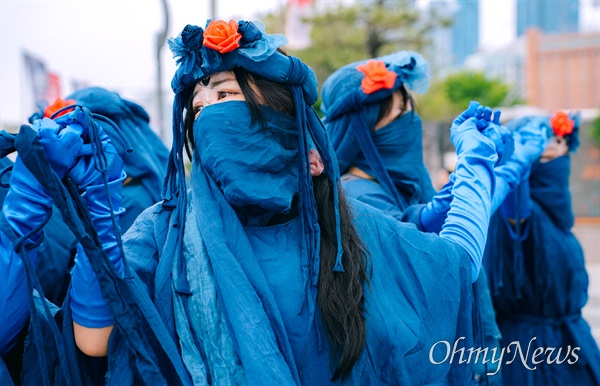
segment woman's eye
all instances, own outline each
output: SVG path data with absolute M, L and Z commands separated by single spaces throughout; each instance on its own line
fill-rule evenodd
M 234 96 L 239 94 L 238 92 L 232 91 L 219 91 L 218 94 L 218 98 L 219 100 Z
M 197 117 L 201 110 L 202 110 L 203 106 L 199 105 L 195 105 L 197 106 L 194 106 L 193 110 L 194 112 L 194 116 Z

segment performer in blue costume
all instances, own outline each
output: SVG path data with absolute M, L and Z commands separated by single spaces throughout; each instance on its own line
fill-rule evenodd
M 340 174 L 321 121 L 311 106 L 317 98 L 317 83 L 313 71 L 298 59 L 284 54 L 278 48 L 287 41 L 282 35 L 267 35 L 259 22 L 212 21 L 204 29 L 189 24 L 170 44 L 179 66 L 171 84 L 175 93 L 172 146 L 162 202 L 143 212 L 123 238 L 122 250 L 112 219 L 121 203 L 122 165 L 105 133 L 93 137 L 106 158 L 99 157 L 87 147 L 86 128 L 76 114 L 59 121 L 43 120 L 34 125 L 47 158 L 58 177 L 74 183 L 90 211 L 90 217 L 110 267 L 101 266 L 87 243 L 78 249 L 69 296 L 64 308 L 65 319 L 73 318 L 74 343 L 89 356 L 108 356 L 108 384 L 201 384 L 209 383 L 288 384 L 465 384 L 473 373 L 469 363 L 450 362 L 444 341 L 459 348 L 473 344 L 468 337 L 471 327 L 470 287 L 480 268 L 495 181 L 493 168 L 500 155 L 494 141 L 480 131 L 496 130 L 481 112 L 451 127 L 451 137 L 459 155 L 450 209 L 440 235 L 425 234 L 355 200 L 346 200 L 338 187 Z M 191 188 L 187 192 L 183 156 L 184 147 L 192 155 Z M 323 174 L 311 173 L 310 150 L 317 151 L 324 163 Z M 481 212 L 473 212 L 469 204 L 481 199 Z M 11 228 L 19 230 L 21 225 L 7 220 Z M 54 201 L 62 197 L 49 190 Z
M 99 87 L 89 87 L 77 91 L 67 96 L 65 100 L 59 99 L 45 109 L 40 115 L 49 117 L 60 108 L 76 103 L 85 106 L 93 113 L 102 115 L 113 121 L 130 140 L 133 152 L 123 154 L 124 168 L 128 176 L 124 183 L 122 205 L 126 212 L 120 217 L 121 230 L 125 232 L 141 212 L 161 200 L 160 194 L 166 172 L 166 164 L 169 151 L 149 126 L 149 117 L 146 111 L 139 105 L 123 98 L 118 94 Z M 59 211 L 54 210 L 53 215 L 44 230 L 45 240 L 38 252 L 36 271 L 44 292 L 46 299 L 57 305 L 61 305 L 65 298 L 70 280 L 70 271 L 76 251 L 77 239 L 63 222 Z M 107 134 L 113 139 L 116 134 L 111 131 L 110 126 L 104 126 L 109 130 Z M 31 121 L 38 116 L 34 115 Z
M 511 345 L 512 353 L 504 362 L 510 361 L 519 345 L 526 361 L 518 357 L 511 363 L 503 363 L 502 376 L 505 385 L 600 385 L 600 352 L 588 325 L 581 315 L 581 310 L 587 301 L 588 278 L 581 246 L 571 231 L 574 222 L 569 189 L 570 155 L 579 145 L 578 134 L 579 114 L 569 116 L 561 111 L 554 116 L 529 116 L 510 122 L 509 126 L 518 133 L 536 126 L 546 129 L 553 134 L 545 150 L 517 186 L 506 198 L 494 216 L 490 225 L 485 261 L 498 322 L 503 337 L 502 348 Z
M 43 115 L 49 116 L 62 107 L 76 103 L 87 106 L 93 112 L 107 117 L 117 124 L 123 134 L 132 139 L 133 153 L 123 153 L 124 168 L 129 177 L 124 181 L 123 196 L 123 205 L 125 211 L 120 220 L 121 229 L 126 231 L 141 212 L 160 200 L 160 193 L 165 175 L 168 150 L 149 126 L 149 117 L 145 110 L 137 104 L 122 98 L 116 93 L 97 87 L 92 87 L 77 91 L 67 97 L 68 102 L 61 99 L 32 117 L 31 122 Z M 53 304 L 62 305 L 68 290 L 71 277 L 70 271 L 73 266 L 77 242 L 75 235 L 64 222 L 60 211 L 54 208 L 52 215 L 44 228 L 43 243 L 35 250 L 36 258 L 32 260 L 45 298 Z M 18 326 L 22 326 L 21 317 L 13 318 L 15 324 L 6 325 L 6 334 L 20 337 L 13 349 L 4 353 L 10 363 L 8 367 L 14 379 L 18 379 L 23 358 L 23 349 L 27 327 L 19 333 Z M 0 159 L 4 171 L 3 182 L 11 181 L 13 163 L 5 157 Z M 24 277 L 21 273 L 7 278 L 6 288 L 14 288 L 23 283 Z M 27 304 L 25 294 L 17 291 L 9 296 L 7 300 L 15 304 Z M 111 138 L 117 137 L 117 133 L 109 125 L 103 124 Z M 0 189 L 0 201 L 3 204 L 8 188 Z M 11 264 L 20 265 L 13 260 Z M 26 307 L 19 309 L 27 311 Z
M 407 51 L 400 51 L 390 55 L 349 64 L 334 72 L 323 85 L 321 109 L 325 117 L 325 124 L 338 160 L 344 192 L 348 196 L 370 205 L 401 221 L 414 222 L 420 230 L 440 233 L 452 196 L 453 181 L 443 188 L 436 200 L 444 209 L 440 210 L 439 205 L 424 205 L 433 199 L 435 192 L 423 160 L 422 147 L 422 120 L 413 108 L 412 92 L 424 93 L 429 85 L 427 65 L 419 53 Z M 483 324 L 482 339 L 487 347 L 497 347 L 500 337 L 484 273 L 476 282 L 478 302 L 476 322 L 481 318 Z M 477 365 L 474 382 L 486 382 L 486 373 L 496 373 L 492 366 Z M 459 116 L 454 124 L 459 124 L 484 107 L 472 103 L 468 110 Z M 499 138 L 498 146 L 509 146 L 511 138 Z M 422 223 L 421 218 L 435 219 L 435 227 L 430 220 Z M 478 211 L 478 201 L 473 201 L 473 210 Z M 495 124 L 499 123 L 499 112 L 496 112 Z M 510 157 L 512 151 L 508 150 L 503 153 Z M 509 131 L 505 130 L 505 137 L 511 135 Z M 492 383 L 496 382 L 499 376 L 492 378 Z M 477 327 L 475 336 L 479 334 Z

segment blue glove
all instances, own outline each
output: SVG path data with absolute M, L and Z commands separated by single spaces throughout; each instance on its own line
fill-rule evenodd
M 504 202 L 509 192 L 515 189 L 517 185 L 528 178 L 532 163 L 539 159 L 545 148 L 548 138 L 548 132 L 546 124 L 541 120 L 528 121 L 530 122 L 513 132 L 515 151 L 505 165 L 500 166 L 495 169 L 497 185 L 494 194 L 492 209 L 494 211 Z
M 52 200 L 46 191 L 25 166 L 17 156 L 10 179 L 10 187 L 3 204 L 2 211 L 7 222 L 17 235 L 22 237 L 29 235 L 22 245 L 29 250 L 28 255 L 34 266 L 37 255 L 37 246 L 42 238 L 41 230 L 36 231 L 44 222 L 50 214 L 52 204 Z M 0 231 L 0 327 L 0 356 L 6 354 L 16 343 L 18 334 L 25 325 L 29 316 L 28 293 L 25 268 L 21 259 L 15 252 L 13 243 L 5 233 Z
M 61 179 L 65 177 L 69 171 L 74 165 L 83 145 L 83 128 L 79 123 L 73 122 L 67 131 L 65 126 L 60 125 L 53 120 L 48 118 L 44 118 L 33 122 L 32 128 L 38 133 L 38 137 L 45 150 L 47 160 L 53 169 Z
M 498 159 L 496 166 L 504 165 L 509 160 L 513 153 L 515 147 L 513 133 L 507 128 L 501 125 L 500 120 L 501 112 L 498 110 L 494 112 L 493 119 L 490 120 L 491 116 L 491 109 L 484 114 L 484 119 L 490 123 L 488 127 L 483 130 L 483 134 L 494 142 L 497 154 L 498 154 Z
M 123 277 L 123 265 L 118 234 L 120 234 L 119 217 L 124 211 L 121 206 L 122 183 L 126 176 L 123 170 L 123 164 L 108 136 L 100 126 L 98 134 L 106 160 L 106 172 L 104 176 L 97 170 L 96 158 L 91 154 L 91 146 L 84 143 L 79 149 L 71 147 L 72 138 L 78 135 L 85 137 L 90 128 L 83 125 L 84 121 L 76 116 L 77 111 L 63 116 L 56 120 L 63 127 L 59 130 L 42 127 L 39 132 L 40 139 L 45 150 L 48 160 L 60 160 L 59 154 L 64 154 L 66 160 L 77 159 L 73 165 L 63 161 L 51 164 L 54 170 L 67 170 L 66 177 L 70 178 L 78 188 L 87 204 L 93 223 L 104 250 L 117 272 Z M 82 248 L 78 245 L 78 252 L 72 272 L 70 295 L 73 320 L 84 327 L 95 328 L 107 327 L 114 323 L 102 296 L 97 278 L 89 261 Z M 114 215 L 116 224 L 112 224 Z M 105 177 L 108 184 L 104 185 Z
M 452 191 L 454 186 L 455 178 L 454 173 L 450 173 L 448 181 L 438 193 L 433 198 L 430 202 L 425 205 L 420 214 L 421 229 L 427 232 L 439 233 L 441 230 L 448 213 L 452 199 Z
M 53 203 L 51 197 L 45 189 L 30 172 L 22 162 L 19 156 L 17 157 L 12 172 L 10 180 L 10 187 L 4 202 L 2 210 L 5 218 L 16 234 L 22 237 L 28 234 L 43 223 L 49 215 Z M 39 230 L 28 237 L 24 244 L 26 248 L 35 245 L 41 238 L 42 232 Z
M 471 102 L 468 108 L 455 119 L 452 123 L 451 130 L 458 131 L 458 127 L 468 119 L 473 117 L 477 119 L 477 126 L 479 129 L 483 128 L 482 133 L 493 141 L 496 148 L 502 149 L 504 158 L 512 152 L 511 146 L 512 142 L 512 133 L 507 129 L 500 125 L 500 111 L 496 111 L 492 116 L 492 108 L 481 106 L 476 102 Z M 452 198 L 452 189 L 454 185 L 454 173 L 451 173 L 449 179 L 446 184 L 421 211 L 420 215 L 421 229 L 428 232 L 440 233 L 448 212 Z
M 450 206 L 446 220 L 440 233 L 440 237 L 448 239 L 463 247 L 471 259 L 472 275 L 472 281 L 477 280 L 487 236 L 487 232 L 491 211 L 491 201 L 495 185 L 494 166 L 499 159 L 494 143 L 489 136 L 484 135 L 480 130 L 495 130 L 483 116 L 489 114 L 483 111 L 457 125 L 451 125 L 451 140 L 457 150 L 458 159 L 454 173 L 455 179 Z

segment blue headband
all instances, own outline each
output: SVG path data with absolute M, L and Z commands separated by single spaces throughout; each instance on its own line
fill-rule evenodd
M 420 54 L 408 51 L 400 51 L 393 54 L 373 59 L 378 62 L 383 62 L 387 70 L 396 76 L 391 87 L 383 87 L 373 93 L 365 93 L 363 89 L 362 84 L 365 74 L 356 68 L 361 65 L 366 64 L 367 60 L 349 64 L 334 72 L 325 82 L 322 89 L 322 99 L 321 110 L 328 120 L 332 120 L 351 111 L 359 111 L 370 105 L 375 104 L 387 98 L 395 91 L 404 85 L 409 89 L 418 93 L 425 93 L 429 86 L 428 68 L 427 64 Z

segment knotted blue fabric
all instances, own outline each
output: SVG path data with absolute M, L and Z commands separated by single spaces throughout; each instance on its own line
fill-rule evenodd
M 161 190 L 166 172 L 166 167 L 168 156 L 168 149 L 149 126 L 150 119 L 146 111 L 139 105 L 131 101 L 124 99 L 118 94 L 99 87 L 91 87 L 79 90 L 69 95 L 66 99 L 73 99 L 77 103 L 87 107 L 91 112 L 105 116 L 114 122 L 129 140 L 133 151 L 129 153 L 121 152 L 124 165 L 124 170 L 129 178 L 134 179 L 132 183 L 125 185 L 122 196 L 123 206 L 126 210 L 119 221 L 124 232 L 130 227 L 136 217 L 146 208 L 161 200 Z M 110 137 L 115 138 L 110 127 L 104 125 Z M 115 142 L 115 146 L 119 146 L 119 142 Z M 142 189 L 136 188 L 141 185 Z

